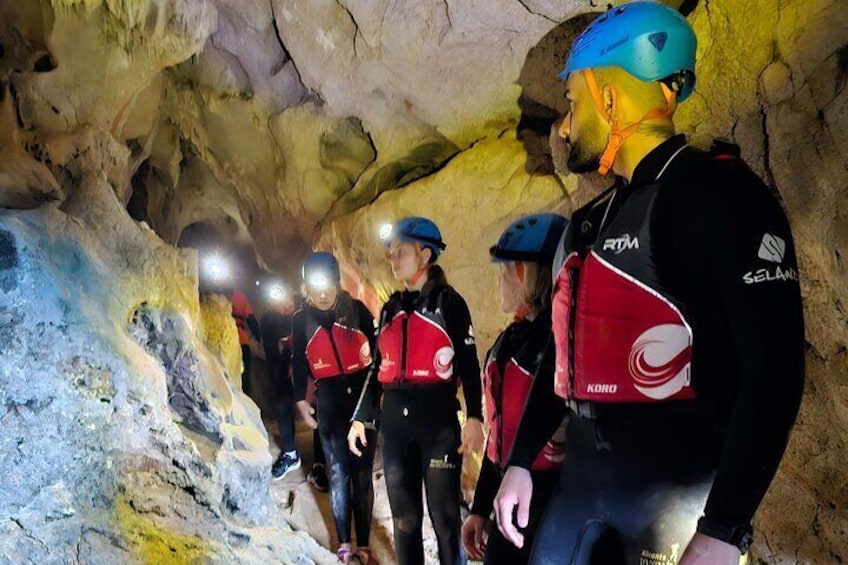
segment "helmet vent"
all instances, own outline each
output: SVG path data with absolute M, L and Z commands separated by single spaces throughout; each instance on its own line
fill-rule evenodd
M 653 46 L 658 50 L 656 51 L 662 52 L 666 44 L 669 35 L 665 32 L 657 32 L 649 36 L 649 40 Z

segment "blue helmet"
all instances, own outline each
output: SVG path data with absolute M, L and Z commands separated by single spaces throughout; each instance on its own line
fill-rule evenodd
M 330 253 L 324 252 L 316 252 L 309 255 L 305 260 L 302 266 L 302 278 L 304 283 L 308 286 L 318 288 L 325 288 L 332 285 L 340 285 L 340 270 L 338 262 L 334 256 Z
M 553 259 L 559 241 L 568 224 L 568 220 L 564 217 L 553 213 L 527 215 L 513 222 L 501 235 L 496 245 L 490 248 L 489 252 L 493 262 L 500 262 L 521 261 L 543 263 L 550 263 Z
M 446 245 L 442 239 L 441 232 L 437 226 L 432 220 L 421 217 L 406 217 L 396 222 L 388 233 L 382 234 L 384 242 L 387 247 L 395 240 L 403 242 L 420 244 L 422 247 L 431 249 L 434 259 L 438 257 L 442 251 L 446 249 Z
M 647 82 L 663 81 L 677 94 L 678 101 L 684 101 L 694 89 L 695 81 L 694 67 L 697 40 L 693 30 L 681 13 L 661 3 L 650 1 L 636 1 L 613 8 L 593 21 L 574 42 L 565 67 L 559 76 L 564 79 L 573 72 L 589 68 L 610 67 L 619 67 L 641 80 Z

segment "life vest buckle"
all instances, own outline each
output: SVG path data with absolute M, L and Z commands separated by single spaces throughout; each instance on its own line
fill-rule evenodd
M 579 417 L 584 418 L 595 419 L 596 414 L 593 402 L 573 400 L 575 399 L 572 399 L 568 401 L 569 407 L 573 413 Z

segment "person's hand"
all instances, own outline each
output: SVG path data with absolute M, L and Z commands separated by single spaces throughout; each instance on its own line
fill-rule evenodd
M 308 427 L 315 430 L 319 425 L 313 416 L 315 413 L 315 409 L 305 400 L 301 400 L 296 403 L 296 407 L 299 412 L 301 417 Z
M 494 506 L 499 530 L 505 538 L 519 548 L 523 548 L 524 536 L 516 527 L 526 528 L 529 521 L 529 511 L 533 488 L 532 480 L 529 470 L 519 467 L 509 466 L 505 474 L 496 497 Z M 516 523 L 513 522 L 514 512 L 516 516 Z
M 468 455 L 474 452 L 479 452 L 482 450 L 484 441 L 485 440 L 482 422 L 476 418 L 468 418 L 463 426 L 461 434 L 461 444 L 457 451 L 461 454 Z
M 736 546 L 708 536 L 700 533 L 695 533 L 685 550 L 678 564 L 681 565 L 738 565 L 741 554 L 740 550 Z
M 364 423 L 360 421 L 354 420 L 352 423 L 347 437 L 349 449 L 352 453 L 359 457 L 363 454 L 362 453 L 357 444 L 357 442 L 361 443 L 363 447 L 367 447 L 368 443 L 366 438 L 365 427 Z
M 461 531 L 461 537 L 463 546 L 469 558 L 476 561 L 484 561 L 488 535 L 491 525 L 491 521 L 485 517 L 475 514 L 470 514 L 463 523 Z

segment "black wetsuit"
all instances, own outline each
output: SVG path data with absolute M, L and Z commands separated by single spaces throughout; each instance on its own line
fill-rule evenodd
M 293 414 L 293 389 L 289 371 L 291 364 L 291 347 L 290 342 L 292 317 L 269 309 L 261 318 L 259 322 L 265 356 L 271 380 L 278 394 L 279 409 L 278 414 L 278 425 L 280 437 L 280 447 L 282 452 L 288 452 L 296 450 Z
M 393 518 L 395 546 L 398 562 L 403 565 L 424 564 L 422 533 L 423 508 L 422 481 L 426 491 L 429 514 L 437 536 L 440 562 L 444 565 L 458 564 L 464 560 L 460 539 L 460 481 L 462 456 L 456 452 L 461 443 L 457 413 L 459 406 L 456 394 L 457 378 L 462 384 L 468 417 L 482 419 L 480 370 L 469 310 L 463 298 L 450 287 L 428 283 L 422 292 L 395 293 L 384 306 L 381 316 L 381 331 L 400 309 L 410 313 L 426 304 L 432 309 L 440 301 L 448 335 L 454 347 L 453 376 L 449 382 L 430 384 L 415 384 L 397 383 L 384 386 L 377 380 L 376 370 L 369 378 L 368 385 L 354 419 L 365 422 L 376 420 L 380 413 L 380 427 L 383 443 L 382 453 L 389 500 Z M 409 334 L 408 343 L 415 344 L 416 337 Z M 378 409 L 382 391 L 382 410 Z
M 377 440 L 375 430 L 366 430 L 368 445 L 363 450 L 363 457 L 356 457 L 348 449 L 347 437 L 352 416 L 363 387 L 368 368 L 351 374 L 342 374 L 316 380 L 318 432 L 329 472 L 331 507 L 336 527 L 339 543 L 351 543 L 351 510 L 353 514 L 357 541 L 360 547 L 368 547 L 374 496 L 372 470 Z M 322 311 L 309 305 L 294 315 L 292 325 L 293 372 L 295 388 L 295 401 L 305 400 L 308 379 L 312 377 L 307 353 L 307 344 L 312 336 L 307 334 L 308 318 L 326 330 L 336 322 L 358 329 L 366 336 L 373 352 L 375 332 L 373 317 L 360 301 L 347 297 L 351 305 L 350 312 L 343 316 L 335 310 Z
M 532 563 L 587 563 L 652 565 L 677 561 L 694 530 L 734 544 L 742 539 L 782 457 L 800 403 L 804 376 L 804 330 L 794 246 L 788 221 L 773 193 L 738 159 L 710 156 L 686 146 L 683 136 L 675 136 L 656 148 L 637 166 L 630 184 L 617 189 L 614 200 L 604 199 L 573 214 L 571 226 L 589 237 L 616 218 L 626 201 L 643 188 L 660 183 L 651 228 L 655 266 L 662 285 L 679 300 L 693 330 L 692 385 L 698 399 L 644 404 L 613 404 L 571 405 L 581 413 L 572 418 L 567 430 L 566 457 L 559 484 L 538 532 Z M 509 464 L 526 468 L 567 408 L 560 402 L 524 415 Z M 553 387 L 550 377 L 536 380 L 533 387 Z M 554 319 L 554 331 L 567 331 L 568 323 Z
M 507 396 L 517 394 L 517 390 L 504 390 L 503 379 L 506 364 L 512 360 L 528 371 L 533 371 L 530 377 L 535 379 L 541 373 L 547 373 L 552 377 L 554 370 L 554 349 L 548 346 L 551 323 L 550 310 L 545 310 L 532 321 L 523 320 L 514 322 L 499 336 L 493 360 L 493 349 L 487 353 L 487 362 L 498 363 L 498 373 L 502 376 L 500 382 L 491 387 L 495 394 L 500 393 L 501 398 L 492 398 L 496 412 L 503 414 L 502 407 Z M 525 538 L 524 548 L 518 548 L 504 538 L 494 522 L 489 533 L 484 563 L 488 565 L 519 565 L 528 562 L 536 530 L 559 475 L 557 468 L 535 469 L 530 470 L 533 482 L 533 494 L 527 527 L 520 529 Z M 471 513 L 491 519 L 494 500 L 502 480 L 505 461 L 493 461 L 487 448 L 476 487 Z M 544 394 L 555 403 L 558 398 L 551 387 L 537 389 L 535 404 L 525 401 L 525 411 L 534 411 L 540 408 L 540 397 Z M 493 425 L 492 414 L 487 414 L 489 426 Z M 495 435 L 490 431 L 489 443 L 495 440 Z

